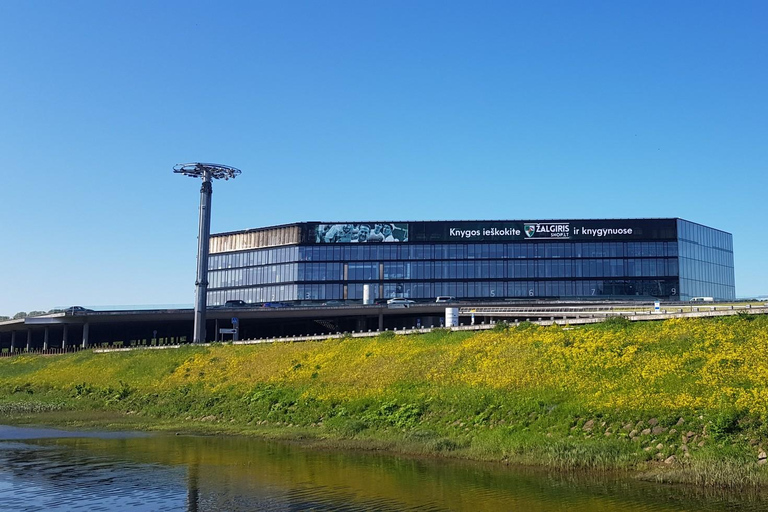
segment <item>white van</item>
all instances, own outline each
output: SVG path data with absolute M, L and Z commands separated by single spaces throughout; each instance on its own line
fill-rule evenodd
M 712 297 L 693 297 L 689 300 L 692 302 L 714 302 L 714 298 Z
M 387 302 L 388 308 L 408 308 L 416 302 L 402 297 L 396 297 L 388 300 Z
M 456 301 L 455 297 L 451 296 L 437 296 L 435 302 L 438 303 L 450 303 Z

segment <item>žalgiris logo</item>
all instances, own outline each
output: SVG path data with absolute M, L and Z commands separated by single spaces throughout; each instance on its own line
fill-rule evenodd
M 524 227 L 525 234 L 529 237 L 531 237 L 535 234 L 536 230 L 536 225 L 530 224 L 525 224 Z
M 525 233 L 528 238 L 570 238 L 570 224 L 566 223 L 536 223 L 534 224 L 524 224 L 524 229 Z

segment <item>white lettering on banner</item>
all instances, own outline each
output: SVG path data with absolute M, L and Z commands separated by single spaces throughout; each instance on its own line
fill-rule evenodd
M 597 229 L 589 228 L 582 228 L 582 234 L 586 236 L 601 237 L 612 235 L 631 235 L 633 231 L 632 228 L 595 228 Z
M 511 228 L 491 228 L 467 229 L 449 228 L 449 236 L 454 237 L 467 238 L 483 236 L 488 237 L 503 237 L 520 236 L 521 232 L 519 229 Z
M 449 233 L 450 236 L 453 237 L 469 238 L 473 236 L 480 236 L 480 230 L 462 230 L 455 228 L 450 228 Z
M 570 226 L 567 224 L 538 224 L 536 232 L 539 233 L 568 233 L 570 230 Z
M 568 223 L 525 223 L 525 235 L 529 238 L 569 238 L 573 235 L 598 238 L 611 236 L 632 235 L 634 229 L 629 227 L 617 228 L 595 228 L 573 227 Z M 523 231 L 513 227 L 491 228 L 482 226 L 474 229 L 464 229 L 453 227 L 449 228 L 449 237 L 465 239 L 480 238 L 510 238 L 523 236 Z
M 520 230 L 512 228 L 502 228 L 504 229 L 493 228 L 487 229 L 487 228 L 482 231 L 484 236 L 520 236 Z

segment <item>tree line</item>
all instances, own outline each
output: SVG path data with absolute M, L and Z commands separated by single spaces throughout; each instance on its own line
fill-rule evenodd
M 42 315 L 60 312 L 61 310 L 57 309 L 53 309 L 49 311 L 30 311 L 29 313 L 25 312 L 19 312 L 12 316 L 12 317 L 0 315 L 0 321 L 14 320 L 21 319 L 28 317 L 40 316 Z

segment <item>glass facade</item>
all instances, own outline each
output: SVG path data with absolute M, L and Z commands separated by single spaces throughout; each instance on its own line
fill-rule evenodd
M 681 300 L 689 300 L 694 297 L 712 297 L 716 299 L 731 300 L 735 298 L 733 243 L 731 234 L 684 220 L 677 219 L 679 237 Z
M 394 243 L 327 243 L 331 237 L 318 237 L 311 224 L 302 225 L 305 231 L 304 241 L 297 245 L 212 254 L 209 259 L 209 305 L 221 305 L 227 300 L 240 299 L 250 303 L 284 301 L 362 300 L 364 285 L 369 285 L 374 298 L 403 297 L 428 300 L 444 295 L 467 299 L 502 300 L 506 298 L 620 298 L 686 300 L 696 296 L 709 296 L 719 299 L 734 299 L 732 239 L 730 234 L 678 219 L 628 221 L 557 221 L 538 223 L 508 223 L 502 228 L 475 227 L 464 229 L 471 223 L 410 223 L 411 240 Z M 476 232 L 482 237 L 506 241 L 461 241 Z M 446 241 L 456 234 L 458 241 Z M 443 241 L 415 241 L 430 238 Z M 547 230 L 540 237 L 537 229 Z

